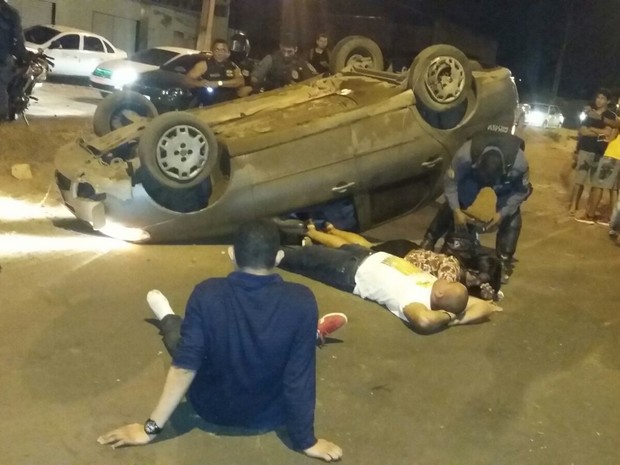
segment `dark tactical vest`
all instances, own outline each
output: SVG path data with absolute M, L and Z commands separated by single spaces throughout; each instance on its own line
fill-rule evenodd
M 267 88 L 272 89 L 283 87 L 289 84 L 303 80 L 304 73 L 304 69 L 302 65 L 302 61 L 297 57 L 293 57 L 289 62 L 285 61 L 284 56 L 279 52 L 272 54 L 272 66 L 267 79 Z
M 207 72 L 203 74 L 202 78 L 207 80 L 214 81 L 225 81 L 230 80 L 234 78 L 235 66 L 230 60 L 225 60 L 222 62 L 217 62 L 214 58 L 210 58 L 206 61 L 207 67 Z

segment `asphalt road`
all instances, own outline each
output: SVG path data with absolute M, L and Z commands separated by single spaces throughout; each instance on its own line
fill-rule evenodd
M 609 242 L 604 227 L 581 225 L 566 217 L 566 188 L 559 175 L 573 145 L 564 132 L 525 131 L 535 191 L 524 207 L 524 223 L 515 275 L 505 288 L 504 311 L 485 324 L 451 329 L 432 336 L 416 335 L 381 306 L 283 271 L 283 277 L 312 287 L 322 312 L 344 311 L 350 323 L 335 335 L 336 341 L 317 351 L 318 369 L 316 432 L 344 447 L 344 463 L 370 465 L 617 465 L 620 430 L 620 382 L 619 249 Z M 145 321 L 151 316 L 144 297 L 149 288 L 160 288 L 180 313 L 194 284 L 207 277 L 223 275 L 231 271 L 224 246 L 137 246 L 105 238 L 77 229 L 49 186 L 53 172 L 50 140 L 75 128 L 76 119 L 60 120 L 74 111 L 91 112 L 98 97 L 86 88 L 53 87 L 48 82 L 43 89 L 55 89 L 31 109 L 33 125 L 0 126 L 0 311 L 2 335 L 0 342 L 0 449 L 3 463 L 12 465 L 61 464 L 245 465 L 317 463 L 288 449 L 274 432 L 257 436 L 239 436 L 205 426 L 182 405 L 156 444 L 113 451 L 96 443 L 97 435 L 127 422 L 143 422 L 156 403 L 169 363 L 155 328 Z M 433 212 L 431 207 L 371 231 L 373 237 L 419 239 Z M 34 179 L 18 181 L 7 175 L 12 163 L 31 161 Z M 19 151 L 27 143 L 41 150 Z M 50 101 L 64 95 L 52 108 Z M 492 245 L 492 235 L 483 240 Z

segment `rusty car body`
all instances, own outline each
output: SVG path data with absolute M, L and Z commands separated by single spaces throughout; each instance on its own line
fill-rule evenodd
M 510 71 L 501 67 L 486 69 L 466 58 L 457 48 L 436 44 L 418 55 L 407 73 L 396 74 L 366 69 L 346 68 L 338 74 L 211 107 L 147 117 L 130 117 L 127 126 L 82 138 L 61 148 L 56 157 L 56 182 L 66 205 L 77 217 L 105 234 L 139 242 L 170 242 L 224 237 L 245 220 L 262 217 L 285 217 L 308 208 L 339 202 L 348 203 L 354 212 L 357 229 L 361 231 L 426 205 L 441 194 L 441 178 L 457 148 L 475 132 L 491 125 L 511 127 L 518 96 Z

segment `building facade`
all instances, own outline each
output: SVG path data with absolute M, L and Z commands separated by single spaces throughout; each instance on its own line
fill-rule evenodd
M 200 14 L 203 4 L 203 0 L 15 0 L 11 0 L 11 4 L 20 11 L 24 27 L 39 24 L 55 24 L 73 27 L 94 32 L 108 38 L 116 46 L 130 53 L 134 51 L 156 46 L 174 46 L 192 48 L 196 47 L 200 23 Z M 230 0 L 216 0 L 213 37 L 227 37 Z

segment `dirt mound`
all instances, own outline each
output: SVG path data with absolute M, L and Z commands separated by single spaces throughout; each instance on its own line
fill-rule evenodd
M 52 185 L 53 198 L 58 196 L 53 188 L 54 178 L 54 171 L 53 162 L 55 154 L 60 147 L 80 136 L 92 133 L 90 118 L 39 118 L 30 120 L 30 127 L 21 121 L 0 125 L 0 193 L 7 196 L 32 200 L 44 196 Z M 11 174 L 11 166 L 19 163 L 27 163 L 31 167 L 33 178 L 29 180 L 17 180 Z

